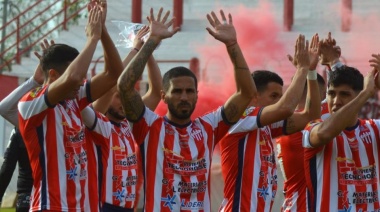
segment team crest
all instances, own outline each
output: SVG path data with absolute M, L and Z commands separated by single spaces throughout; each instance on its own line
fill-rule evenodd
M 30 97 L 35 98 L 42 89 L 42 87 L 38 87 L 36 88 L 30 92 Z
M 251 112 L 252 114 L 252 111 L 256 108 L 252 107 L 247 108 L 244 112 L 243 115 L 243 117 L 244 117 L 248 116 Z

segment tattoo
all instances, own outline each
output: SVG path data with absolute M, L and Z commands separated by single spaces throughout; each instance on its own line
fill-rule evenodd
M 240 114 L 239 113 L 239 108 L 236 104 L 230 103 L 226 109 L 225 107 L 224 113 L 225 111 L 226 118 L 228 121 L 229 122 L 235 122 L 236 116 L 240 117 L 242 115 Z
M 138 121 L 138 120 L 141 116 L 145 106 L 140 95 L 137 91 L 134 91 L 132 94 L 128 95 L 124 95 L 120 94 L 121 99 L 122 103 L 127 119 L 131 121 Z
M 240 65 L 242 64 L 238 64 L 239 50 L 238 50 L 236 45 L 233 46 L 227 49 L 229 55 L 233 64 L 235 70 L 239 69 L 248 70 L 249 70 L 248 67 L 242 66 Z
M 135 57 L 125 69 L 122 73 L 119 78 L 118 86 L 122 103 L 126 114 L 127 118 L 132 121 L 138 119 L 144 109 L 144 104 L 141 97 L 138 92 L 134 88 L 135 84 L 140 78 L 144 70 L 146 64 L 149 58 L 152 54 L 157 45 L 154 41 L 148 40 Z

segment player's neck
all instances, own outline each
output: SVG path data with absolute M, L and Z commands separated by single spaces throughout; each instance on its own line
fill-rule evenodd
M 187 124 L 192 121 L 191 120 L 190 118 L 182 119 L 184 118 L 178 118 L 172 115 L 168 112 L 166 115 L 166 118 L 171 122 L 176 125 L 182 126 Z

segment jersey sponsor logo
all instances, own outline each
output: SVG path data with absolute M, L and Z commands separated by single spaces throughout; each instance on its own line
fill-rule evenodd
M 358 151 L 359 149 L 359 144 L 356 138 L 357 137 L 351 137 L 353 138 L 347 137 L 348 143 L 352 151 Z
M 78 175 L 79 172 L 79 179 L 81 180 L 85 180 L 87 177 L 87 172 L 86 168 L 87 164 L 87 155 L 86 151 L 83 151 L 79 153 L 72 152 L 68 153 L 66 152 L 64 155 L 64 156 L 66 160 L 66 164 L 67 164 L 69 168 L 66 171 L 67 176 L 69 180 L 74 180 Z
M 164 203 L 163 207 L 168 207 L 170 210 L 171 211 L 173 210 L 173 206 L 176 205 L 175 198 L 176 200 L 176 196 L 175 194 L 172 198 L 169 193 L 167 196 L 168 197 L 161 197 L 161 202 L 165 202 Z
M 207 171 L 207 164 L 206 159 L 202 158 L 198 160 L 185 160 L 184 157 L 169 150 L 164 149 L 164 155 L 166 160 L 167 166 L 164 171 L 169 174 L 177 174 L 185 176 L 199 175 L 203 175 L 208 172 Z
M 168 179 L 164 178 L 162 181 L 162 184 L 165 185 L 166 185 L 166 192 L 168 192 L 173 189 L 174 193 L 175 191 L 173 184 L 174 180 L 172 179 Z
M 345 206 L 344 205 L 343 209 L 338 209 L 338 212 L 351 212 L 352 208 L 352 206 L 347 207 Z
M 373 191 L 369 192 L 354 192 L 352 195 L 353 198 L 352 201 L 353 204 L 372 204 L 376 202 L 379 202 L 378 196 L 378 192 L 376 191 Z
M 127 177 L 123 180 L 122 176 L 117 176 L 118 181 L 118 185 L 120 185 L 122 187 L 128 187 L 135 186 L 137 183 L 137 176 L 133 175 L 134 176 L 129 176 Z
M 339 157 L 335 160 L 337 160 L 339 173 L 339 183 L 344 185 L 348 185 L 352 184 L 358 186 L 364 186 L 370 184 L 376 184 L 378 180 L 377 172 L 376 170 L 376 166 L 372 165 L 364 167 L 356 167 L 355 163 L 352 159 Z
M 120 202 L 124 202 L 123 201 L 125 197 L 126 190 L 124 188 L 121 190 L 118 189 L 116 192 L 113 192 L 112 196 L 116 198 L 114 199 Z
M 266 199 L 269 194 L 269 187 L 263 186 L 262 187 L 257 189 L 258 194 L 259 192 L 259 197 L 261 197 L 265 200 L 263 201 L 266 201 Z
M 137 156 L 133 153 L 129 155 L 126 155 L 125 149 L 123 148 L 119 150 L 114 150 L 115 168 L 117 170 L 126 170 L 137 169 Z
M 189 140 L 189 136 L 190 135 L 186 134 L 183 135 L 179 133 L 178 136 L 179 134 L 179 144 L 181 148 L 189 148 L 188 142 Z
M 85 134 L 83 128 L 79 126 L 77 127 L 71 127 L 65 122 L 62 123 L 64 129 L 66 141 L 65 142 L 67 147 L 78 148 L 82 147 L 85 141 L 84 140 Z
M 183 199 L 182 198 L 181 205 L 181 209 L 184 210 L 203 210 L 203 208 L 204 202 L 202 201 L 187 201 Z
M 74 167 L 73 167 L 70 169 L 66 171 L 67 176 L 68 174 L 68 179 L 70 180 L 74 180 L 77 175 L 77 171 L 78 167 L 76 166 Z
M 178 184 L 177 188 L 176 189 L 178 190 L 172 189 L 176 192 L 183 193 L 203 193 L 206 191 L 207 187 L 207 181 L 192 182 L 188 182 L 180 181 Z

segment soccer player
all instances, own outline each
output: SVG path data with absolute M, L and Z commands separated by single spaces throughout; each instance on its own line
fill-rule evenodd
M 296 133 L 279 137 L 276 141 L 277 146 L 278 160 L 282 173 L 284 177 L 284 185 L 283 192 L 285 196 L 284 203 L 282 207 L 282 211 L 288 212 L 295 211 L 308 211 L 307 198 L 307 188 L 305 179 L 304 162 L 304 158 L 302 142 L 302 132 L 296 132 Z M 324 95 L 326 94 L 325 82 L 322 76 L 318 74 L 317 78 L 319 91 L 319 95 L 324 99 Z M 305 85 L 304 91 L 300 102 L 297 107 L 295 111 L 299 112 L 303 111 L 306 105 L 307 93 L 307 85 Z
M 90 194 L 97 191 L 98 180 L 101 180 L 100 187 L 100 192 L 101 199 L 96 200 L 96 195 L 90 195 L 91 201 L 101 201 L 101 211 L 105 212 L 110 211 L 134 211 L 137 205 L 137 196 L 142 183 L 141 166 L 139 156 L 139 149 L 131 132 L 130 126 L 125 117 L 124 110 L 121 103 L 120 96 L 115 87 L 93 103 L 94 110 L 85 109 L 82 113 L 83 116 L 90 120 L 90 129 L 86 131 L 89 139 L 93 140 L 96 146 L 90 143 L 88 150 L 88 157 L 96 159 L 88 162 L 93 164 L 88 168 L 94 173 L 98 173 L 98 175 L 89 176 Z M 145 105 L 152 111 L 156 108 L 160 100 L 160 91 L 162 88 L 162 78 L 159 68 L 152 54 L 148 61 L 148 76 L 149 87 L 147 92 L 142 98 Z M 149 32 L 148 27 L 143 27 L 137 34 L 134 42 L 134 46 L 128 56 L 124 59 L 123 63 L 127 65 L 143 44 L 142 37 Z M 105 117 L 98 113 L 105 113 Z M 93 207 L 91 211 L 97 211 Z M 91 206 L 97 205 L 92 203 Z
M 293 63 L 297 69 L 292 82 L 287 90 L 282 97 L 282 80 L 276 74 L 269 72 L 252 73 L 258 92 L 257 98 L 253 98 L 250 105 L 246 110 L 242 118 L 230 129 L 228 134 L 220 141 L 222 165 L 222 171 L 225 183 L 224 192 L 224 199 L 221 206 L 220 211 L 270 211 L 276 194 L 277 186 L 277 171 L 275 157 L 274 144 L 272 139 L 285 133 L 293 133 L 297 131 L 302 130 L 309 121 L 320 116 L 320 99 L 319 94 L 313 91 L 318 90 L 317 75 L 315 68 L 318 62 L 318 35 L 313 37 L 310 49 L 303 35 L 299 35 L 295 46 L 296 51 L 294 56 Z M 308 103 L 304 110 L 300 113 L 293 113 L 302 95 L 303 89 L 306 82 L 306 78 L 308 78 Z
M 194 120 L 189 119 L 197 103 L 197 80 L 194 74 L 188 69 L 184 67 L 174 67 L 163 75 L 163 89 L 161 93 L 161 98 L 168 107 L 167 115 L 163 117 L 157 115 L 144 105 L 138 92 L 134 90 L 134 85 L 142 74 L 146 62 L 161 40 L 172 36 L 178 31 L 177 27 L 173 31 L 168 30 L 174 20 L 167 22 L 169 11 L 162 17 L 162 7 L 155 18 L 152 10 L 148 18 L 151 32 L 147 41 L 121 75 L 118 81 L 118 87 L 127 119 L 133 123 L 133 134 L 141 149 L 144 169 L 145 211 L 210 211 L 210 197 L 209 184 L 211 156 L 215 145 L 233 123 L 239 120 L 240 116 L 256 92 L 255 87 L 248 68 L 237 41 L 236 34 L 231 15 L 226 18 L 223 11 L 221 11 L 222 23 L 213 11 L 207 18 L 213 29 L 207 28 L 208 32 L 216 39 L 225 44 L 234 67 L 237 90 L 224 105 L 216 110 Z
M 358 112 L 375 90 L 375 79 L 374 75 L 380 70 L 380 54 L 373 54 L 369 64 L 374 68 L 368 74 L 363 82 L 363 76 L 357 69 L 347 66 L 343 66 L 330 73 L 330 77 L 328 82 L 327 101 L 331 116 L 322 122 L 318 120 L 310 123 L 306 128 L 303 135 L 303 145 L 305 148 L 305 169 L 307 184 L 313 204 L 310 205 L 311 211 L 376 211 L 380 209 L 378 197 L 379 193 L 379 157 L 378 153 L 379 147 L 379 128 L 380 124 L 379 120 L 364 120 L 358 119 Z M 376 77 L 376 84 L 379 85 L 379 79 Z
M 44 85 L 40 89 L 36 89 L 26 94 L 18 104 L 20 130 L 26 145 L 32 169 L 34 182 L 31 198 L 31 211 L 43 211 L 50 210 L 55 211 L 84 210 L 85 185 L 87 180 L 87 160 L 84 131 L 84 127 L 80 111 L 88 105 L 88 103 L 98 98 L 114 85 L 122 69 L 122 63 L 110 62 L 111 58 L 120 57 L 104 25 L 105 18 L 102 14 L 102 7 L 93 7 L 90 11 L 86 29 L 87 41 L 81 53 L 69 46 L 62 44 L 55 44 L 46 49 L 42 55 L 41 62 L 45 77 Z M 105 59 L 108 68 L 94 77 L 90 81 L 84 82 L 94 52 L 99 39 L 101 39 L 105 54 Z

